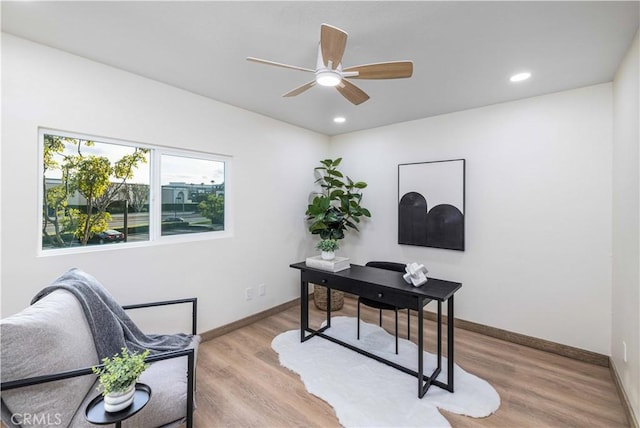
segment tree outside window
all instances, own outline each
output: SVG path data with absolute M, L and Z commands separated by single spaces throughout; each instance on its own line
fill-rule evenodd
M 149 148 L 130 147 L 49 134 L 45 134 L 43 152 L 43 218 L 42 227 L 43 247 L 65 247 L 91 244 L 93 239 L 110 230 L 115 230 L 124 236 L 128 235 L 128 230 L 123 230 L 123 216 L 127 215 L 127 198 L 122 195 L 130 190 L 129 183 L 144 164 L 148 163 Z M 146 186 L 138 182 L 137 186 Z

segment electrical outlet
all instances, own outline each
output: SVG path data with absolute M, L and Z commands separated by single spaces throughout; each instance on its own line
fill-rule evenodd
M 264 296 L 266 293 L 266 285 L 264 284 L 259 284 L 258 287 L 258 293 L 260 296 Z
M 627 347 L 626 342 L 623 341 L 622 343 L 623 349 L 623 360 L 626 364 L 627 362 Z
M 246 288 L 245 293 L 245 298 L 248 302 L 248 300 L 252 300 L 253 296 L 253 290 L 250 286 L 249 288 Z

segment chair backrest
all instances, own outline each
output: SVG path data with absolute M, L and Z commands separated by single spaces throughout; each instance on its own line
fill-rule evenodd
M 1 362 L 0 366 L 2 382 L 22 379 L 88 367 L 98 364 L 99 360 L 89 326 L 81 305 L 77 298 L 67 290 L 56 290 L 20 312 L 0 320 Z M 2 422 L 11 427 L 18 425 L 40 427 L 55 425 L 70 426 L 75 414 L 85 412 L 78 409 L 88 393 L 94 389 L 95 376 L 80 376 L 69 379 L 5 391 L 2 392 Z
M 389 270 L 400 272 L 406 272 L 405 270 L 406 264 L 394 262 L 380 261 L 371 261 L 366 263 L 366 266 L 371 267 Z

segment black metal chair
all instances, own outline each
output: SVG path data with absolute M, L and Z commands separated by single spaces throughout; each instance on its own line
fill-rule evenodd
M 358 298 L 357 316 L 358 320 L 357 329 L 357 338 L 359 341 L 360 335 L 360 304 L 380 310 L 379 311 L 379 325 L 382 326 L 382 310 L 393 310 L 395 313 L 395 344 L 396 354 L 398 354 L 398 310 L 407 309 L 407 339 L 410 340 L 410 309 L 402 307 L 397 307 L 393 305 L 386 303 L 363 297 Z M 392 262 L 378 261 L 371 261 L 365 264 L 366 266 L 371 267 L 395 271 L 405 273 L 406 264 Z

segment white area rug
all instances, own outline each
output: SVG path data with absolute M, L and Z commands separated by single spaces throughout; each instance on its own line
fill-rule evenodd
M 450 427 L 449 423 L 439 412 L 438 407 L 454 413 L 475 417 L 486 417 L 496 411 L 500 404 L 500 397 L 489 383 L 455 365 L 454 394 L 432 385 L 423 399 L 417 398 L 418 382 L 416 378 L 317 336 L 301 344 L 299 329 L 279 334 L 272 342 L 272 348 L 278 353 L 281 364 L 300 375 L 308 391 L 329 403 L 334 409 L 341 424 L 346 427 Z M 350 317 L 334 317 L 326 334 L 417 371 L 417 345 L 404 339 L 399 339 L 399 354 L 395 355 L 395 337 L 376 325 L 361 322 L 361 339 L 356 339 L 357 319 Z M 424 373 L 431 373 L 436 366 L 436 355 L 424 352 Z M 443 369 L 437 380 L 447 383 L 447 360 L 443 356 L 442 363 Z

